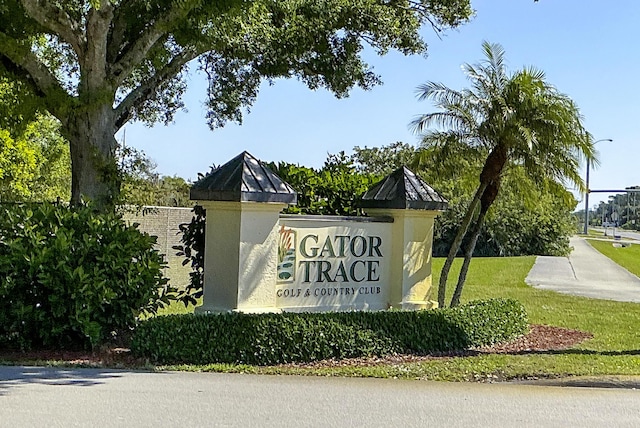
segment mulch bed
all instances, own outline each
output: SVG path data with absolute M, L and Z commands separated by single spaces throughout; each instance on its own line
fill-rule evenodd
M 586 340 L 593 338 L 591 333 L 571 329 L 542 325 L 531 325 L 529 333 L 511 342 L 476 349 L 478 353 L 502 353 L 517 354 L 538 352 L 562 350 L 570 348 Z
M 281 366 L 286 367 L 315 368 L 332 367 L 365 366 L 411 363 L 437 359 L 488 354 L 520 354 L 558 351 L 570 348 L 594 336 L 590 333 L 558 327 L 539 325 L 531 325 L 529 333 L 511 342 L 464 351 L 427 355 L 393 355 L 382 357 L 372 357 L 337 360 L 326 360 L 308 363 L 292 363 Z M 95 352 L 79 351 L 57 351 L 4 352 L 0 350 L 0 361 L 11 362 L 32 362 L 61 361 L 68 364 L 87 367 L 120 368 L 134 368 L 144 366 L 144 361 L 131 356 L 129 350 L 124 348 L 106 348 Z
M 294 363 L 282 365 L 284 367 L 317 368 L 359 366 L 363 367 L 381 365 L 395 365 L 455 357 L 472 356 L 487 354 L 521 354 L 559 351 L 570 348 L 594 336 L 590 333 L 565 328 L 534 324 L 530 326 L 529 333 L 510 342 L 468 350 L 425 355 L 399 354 L 380 357 L 368 357 L 338 360 L 326 360 L 307 363 Z

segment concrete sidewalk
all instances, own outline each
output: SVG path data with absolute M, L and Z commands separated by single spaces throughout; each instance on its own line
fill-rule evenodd
M 572 237 L 570 243 L 574 249 L 568 257 L 561 257 L 539 256 L 526 279 L 526 283 L 537 288 L 552 290 L 557 292 L 593 298 L 630 302 L 640 302 L 640 279 L 615 263 L 597 251 L 582 237 Z

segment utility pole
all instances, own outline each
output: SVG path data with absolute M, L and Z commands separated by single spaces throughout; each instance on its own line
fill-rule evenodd
M 589 199 L 589 192 L 590 194 L 589 181 L 590 161 L 591 160 L 587 159 L 586 164 L 586 184 L 585 201 L 585 205 L 584 232 L 583 230 L 584 235 L 588 235 L 589 211 L 589 205 L 588 207 Z M 612 142 L 612 139 L 606 138 L 608 139 L 600 139 L 593 142 L 593 146 L 599 142 L 604 141 Z

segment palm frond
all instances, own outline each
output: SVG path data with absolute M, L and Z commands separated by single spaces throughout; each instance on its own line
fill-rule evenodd
M 567 96 L 548 83 L 544 72 L 534 67 L 526 67 L 512 74 L 507 73 L 504 49 L 498 44 L 483 42 L 484 59 L 476 64 L 464 64 L 462 68 L 470 84 L 468 88 L 457 91 L 438 83 L 428 82 L 418 88 L 419 100 L 430 99 L 439 111 L 418 116 L 412 122 L 413 131 L 423 136 L 423 146 L 438 148 L 440 155 L 450 150 L 456 150 L 465 156 L 469 156 L 469 151 L 486 156 L 492 149 L 499 145 L 507 148 L 508 158 L 507 168 L 521 168 L 533 183 L 553 183 L 563 185 L 570 183 L 582 189 L 584 185 L 580 173 L 580 167 L 586 159 L 597 165 L 597 158 L 591 135 L 585 130 L 582 117 L 575 103 Z M 450 139 L 456 138 L 457 143 L 453 144 Z
M 443 129 L 450 129 L 462 131 L 468 128 L 468 117 L 454 110 L 452 111 L 436 112 L 424 114 L 416 117 L 410 124 L 410 128 L 412 132 L 419 135 L 425 132 L 429 127 L 434 126 Z
M 440 103 L 445 102 L 459 102 L 464 99 L 461 93 L 445 86 L 444 84 L 435 82 L 427 82 L 416 87 L 416 94 L 419 101 L 424 101 L 430 99 Z

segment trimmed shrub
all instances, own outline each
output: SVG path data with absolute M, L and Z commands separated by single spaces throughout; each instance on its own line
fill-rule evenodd
M 97 214 L 87 207 L 71 208 L 49 204 L 13 204 L 0 207 L 0 345 L 24 349 L 37 348 L 88 348 L 111 338 L 114 332 L 127 331 L 135 326 L 137 316 L 143 311 L 154 312 L 169 301 L 170 296 L 167 281 L 161 274 L 165 264 L 163 257 L 153 248 L 156 238 L 137 230 L 136 226 L 129 226 L 116 214 Z
M 495 299 L 474 302 L 454 308 L 419 311 L 403 311 L 255 314 L 231 313 L 204 315 L 174 315 L 152 318 L 141 323 L 135 331 L 132 342 L 132 353 L 161 364 L 194 364 L 227 363 L 266 365 L 294 362 L 304 362 L 333 358 L 337 359 L 397 353 L 409 353 L 424 354 L 466 349 L 506 341 L 526 333 L 528 329 L 527 315 L 521 304 L 515 300 Z

